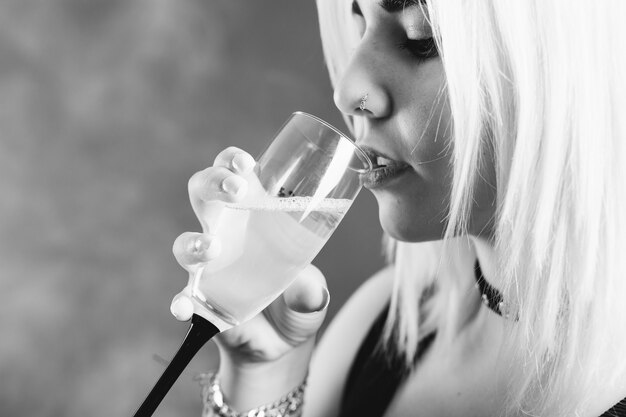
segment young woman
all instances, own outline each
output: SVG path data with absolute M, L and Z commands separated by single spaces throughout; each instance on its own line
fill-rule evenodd
M 363 180 L 378 200 L 380 221 L 388 237 L 390 266 L 365 282 L 328 327 L 312 355 L 315 335 L 324 318 L 328 297 L 323 276 L 312 266 L 273 304 L 254 320 L 219 336 L 220 370 L 205 381 L 205 415 L 259 415 L 350 416 L 577 416 L 626 415 L 626 259 L 623 255 L 626 244 L 626 24 L 626 5 L 623 1 L 533 0 L 506 3 L 499 0 L 318 0 L 322 39 L 337 103 L 358 142 L 381 168 Z M 240 199 L 254 161 L 244 152 L 230 147 L 218 156 L 213 166 L 193 176 L 190 182 L 191 202 L 202 221 L 204 201 Z M 174 253 L 187 270 L 218 256 L 216 236 L 185 232 L 175 243 Z M 183 292 L 175 298 L 172 311 L 182 320 L 189 318 L 175 307 Z

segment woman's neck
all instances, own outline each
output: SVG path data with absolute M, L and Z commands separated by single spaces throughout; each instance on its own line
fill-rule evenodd
M 477 257 L 484 279 L 495 288 L 501 287 L 501 283 L 497 273 L 497 261 L 495 247 L 488 239 L 470 236 L 469 242 L 472 254 L 472 260 L 462 262 L 467 271 L 462 277 L 467 280 L 467 291 L 461 300 L 460 313 L 464 318 L 457 329 L 454 346 L 455 356 L 460 363 L 467 361 L 485 361 L 484 355 L 494 353 L 494 347 L 499 347 L 502 342 L 503 332 L 506 320 L 488 307 L 484 305 L 480 290 L 475 286 L 476 282 L 474 267 Z M 493 379 L 498 379 L 501 377 L 494 374 Z M 492 361 L 493 357 L 488 360 Z
M 487 239 L 470 236 L 469 239 L 461 238 L 467 242 L 467 251 L 460 251 L 460 255 L 455 264 L 458 268 L 456 271 L 460 284 L 455 296 L 459 296 L 456 311 L 457 321 L 449 329 L 454 340 L 449 353 L 461 363 L 466 360 L 473 360 L 489 350 L 487 346 L 499 346 L 501 342 L 501 336 L 505 320 L 493 311 L 483 304 L 480 290 L 476 286 L 475 264 L 478 259 L 485 280 L 497 288 L 500 283 L 497 277 L 497 261 L 495 247 Z

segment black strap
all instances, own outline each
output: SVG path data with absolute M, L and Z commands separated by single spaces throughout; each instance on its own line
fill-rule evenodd
M 339 417 L 381 417 L 388 407 L 398 389 L 411 372 L 405 365 L 404 360 L 384 350 L 381 346 L 380 341 L 382 337 L 384 325 L 388 314 L 389 305 L 387 305 L 375 321 L 360 348 L 351 367 L 344 390 Z M 436 335 L 434 331 L 424 337 L 419 343 L 414 363 L 417 363 L 435 339 Z
M 389 305 L 388 303 L 372 325 L 357 354 L 349 372 L 340 409 L 339 417 L 380 417 L 384 414 L 398 389 L 411 372 L 406 369 L 404 360 L 384 351 L 380 343 L 382 337 L 384 325 L 388 314 Z M 475 271 L 478 285 L 482 294 L 487 294 L 487 304 L 494 312 L 501 314 L 498 307 L 503 298 L 498 290 L 488 284 L 484 279 L 480 270 L 480 266 L 476 263 Z M 414 363 L 416 365 L 435 339 L 436 331 L 425 336 L 419 343 Z M 626 397 L 604 413 L 599 417 L 626 417 Z
M 626 398 L 624 398 L 618 403 L 612 407 L 600 416 L 601 417 L 626 417 Z

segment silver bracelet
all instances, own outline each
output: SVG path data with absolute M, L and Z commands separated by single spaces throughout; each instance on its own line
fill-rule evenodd
M 201 374 L 198 378 L 203 388 L 202 392 L 203 404 L 203 417 L 213 416 L 222 417 L 297 417 L 301 416 L 306 380 L 276 401 L 244 412 L 238 412 L 234 410 L 226 403 L 220 387 L 219 380 L 216 373 Z

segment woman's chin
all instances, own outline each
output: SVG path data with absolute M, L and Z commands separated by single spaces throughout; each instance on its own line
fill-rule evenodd
M 403 211 L 400 206 L 390 207 L 379 203 L 379 220 L 382 228 L 387 235 L 398 241 L 415 242 L 420 242 L 440 240 L 444 234 L 444 229 L 445 225 L 441 221 L 434 219 L 427 220 L 421 215 L 407 211 Z

